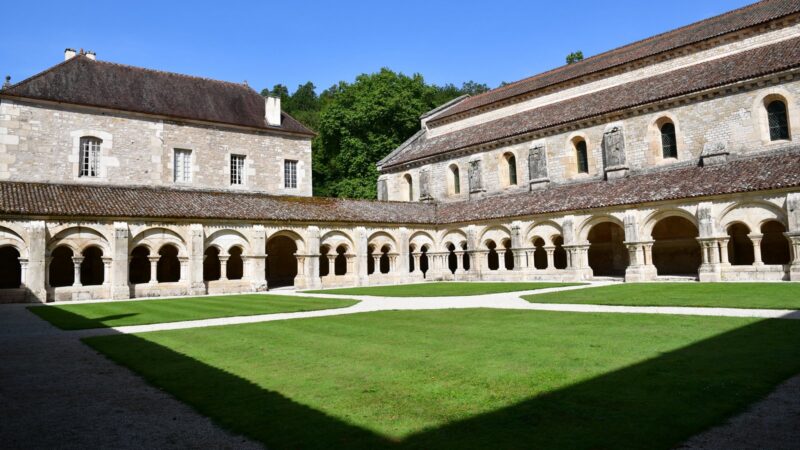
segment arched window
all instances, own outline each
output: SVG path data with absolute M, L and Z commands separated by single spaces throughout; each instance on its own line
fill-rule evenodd
M 752 242 L 749 237 L 750 229 L 745 225 L 741 223 L 735 223 L 728 227 L 727 232 L 729 236 L 728 250 L 729 262 L 733 265 L 752 265 L 754 262 L 754 248 Z
M 499 269 L 499 258 L 497 250 L 497 246 L 495 242 L 490 240 L 486 243 L 486 247 L 487 247 L 489 251 L 487 255 L 487 263 L 488 269 L 494 271 Z
M 180 278 L 180 262 L 178 256 L 178 249 L 174 246 L 170 244 L 166 244 L 158 251 L 159 259 L 157 263 L 156 278 L 159 283 L 172 282 L 177 282 Z
M 789 135 L 788 121 L 786 105 L 782 100 L 773 100 L 766 107 L 767 111 L 770 136 L 770 141 L 785 140 L 789 140 Z
M 761 245 L 760 245 L 762 260 L 764 264 L 787 264 L 791 262 L 790 243 L 783 233 L 787 230 L 782 223 L 774 220 L 770 220 L 762 225 L 761 229 L 762 237 Z
M 229 280 L 239 280 L 243 278 L 243 272 L 244 266 L 242 256 L 243 251 L 241 247 L 235 246 L 229 249 L 229 257 L 226 266 L 226 275 Z
M 79 177 L 95 177 L 99 176 L 99 168 L 100 148 L 103 140 L 93 137 L 81 137 L 80 142 L 79 169 Z
M 215 281 L 220 279 L 221 275 L 221 265 L 219 257 L 220 252 L 216 247 L 211 246 L 204 252 L 203 267 L 204 281 Z
M 577 161 L 577 165 L 578 173 L 588 173 L 588 162 L 587 145 L 585 140 L 578 140 L 574 145 L 576 153 Z
M 149 251 L 147 247 L 143 246 L 137 246 L 131 253 L 131 257 L 129 267 L 129 280 L 131 284 L 141 284 L 150 282 L 151 272 L 149 258 Z
M 517 175 L 516 160 L 514 155 L 510 153 L 505 153 L 504 158 L 506 163 L 506 167 L 508 174 L 508 178 L 507 178 L 509 186 L 517 185 Z
M 452 181 L 451 185 L 452 187 L 452 193 L 455 195 L 460 194 L 460 172 L 458 166 L 454 165 L 450 165 L 450 170 Z
M 663 158 L 677 158 L 677 142 L 676 138 L 675 127 L 672 122 L 665 122 L 660 128 L 662 151 Z
M 49 286 L 54 287 L 71 286 L 74 282 L 74 272 L 73 251 L 68 247 L 62 245 L 52 251 L 51 256 L 52 257 L 49 269 Z
M 19 260 L 20 254 L 14 247 L 8 246 L 0 247 L 0 289 L 20 288 L 21 283 L 21 265 Z
M 389 253 L 391 249 L 388 245 L 384 245 L 381 249 L 381 255 L 379 259 L 379 272 L 385 274 L 390 272 L 390 266 L 391 268 Z
M 81 284 L 85 286 L 96 285 L 102 285 L 104 281 L 104 264 L 102 260 L 103 251 L 95 245 L 87 248 L 82 252 L 83 260 L 80 267 L 80 278 Z
M 337 255 L 334 260 L 334 274 L 338 276 L 345 275 L 347 274 L 347 258 L 346 253 L 348 248 L 343 245 L 341 245 L 336 248 Z
M 413 201 L 413 183 L 412 178 L 410 174 L 405 174 L 404 178 L 406 185 L 406 191 L 407 195 L 406 197 L 407 201 Z

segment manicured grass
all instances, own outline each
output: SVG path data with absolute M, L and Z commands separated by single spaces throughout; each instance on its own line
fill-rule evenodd
M 431 282 L 427 283 L 399 285 L 349 288 L 309 291 L 309 293 L 319 293 L 343 295 L 355 295 L 397 297 L 434 297 L 457 296 L 468 296 L 521 291 L 581 285 L 581 283 L 517 282 Z
M 523 296 L 526 300 L 536 303 L 589 304 L 639 306 L 674 306 L 784 309 L 800 309 L 800 284 L 796 283 L 631 283 L 585 289 L 535 295 Z
M 352 315 L 210 328 L 89 338 L 85 342 L 229 429 L 263 442 L 269 448 L 593 448 L 671 448 L 693 435 L 723 421 L 769 393 L 779 383 L 800 371 L 800 321 L 653 315 L 586 314 L 508 310 L 469 310 L 380 312 Z
M 254 294 L 240 295 L 185 298 L 94 303 L 74 305 L 44 306 L 29 307 L 29 310 L 45 320 L 62 329 L 68 330 L 150 324 L 214 318 L 315 310 L 348 307 L 359 302 L 354 300 Z

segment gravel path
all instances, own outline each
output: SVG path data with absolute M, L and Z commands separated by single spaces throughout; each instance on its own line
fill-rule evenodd
M 242 437 L 229 434 L 179 401 L 152 387 L 128 370 L 113 363 L 81 343 L 77 334 L 60 331 L 26 310 L 23 305 L 1 305 L 0 313 L 0 448 L 17 449 L 128 449 L 179 448 L 254 449 L 263 447 Z

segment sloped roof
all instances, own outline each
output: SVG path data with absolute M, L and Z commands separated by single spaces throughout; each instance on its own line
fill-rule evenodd
M 18 83 L 1 90 L 0 94 L 18 97 L 97 107 L 140 113 L 250 127 L 268 130 L 277 130 L 311 136 L 312 132 L 287 114 L 282 113 L 281 126 L 269 126 L 265 119 L 265 101 L 262 96 L 246 85 L 141 68 L 90 59 L 83 53 Z
M 0 182 L 0 215 L 62 217 L 183 219 L 225 219 L 255 221 L 288 221 L 317 223 L 386 224 L 411 224 L 430 225 L 460 223 L 607 207 L 759 191 L 800 187 L 800 148 L 795 147 L 778 153 L 738 159 L 718 166 L 704 167 L 694 166 L 663 169 L 610 181 L 595 181 L 553 186 L 541 191 L 495 196 L 477 200 L 438 204 L 434 203 L 394 202 L 321 198 L 274 196 L 265 194 L 141 187 L 9 182 Z
M 591 57 L 579 62 L 554 69 L 495 89 L 469 98 L 440 114 L 431 121 L 432 125 L 443 119 L 509 99 L 560 83 L 576 79 L 581 77 L 689 45 L 697 43 L 800 12 L 800 0 L 765 0 L 661 34 Z
M 431 138 L 421 136 L 382 162 L 382 170 L 472 146 L 484 144 L 608 113 L 627 109 L 728 84 L 800 67 L 800 38 L 794 38 L 665 73 L 539 107 L 467 128 Z

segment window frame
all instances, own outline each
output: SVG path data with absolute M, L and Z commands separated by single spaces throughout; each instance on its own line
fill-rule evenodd
M 179 184 L 190 184 L 192 181 L 192 158 L 193 152 L 191 149 L 179 148 L 173 148 L 173 182 Z M 184 176 L 179 180 L 179 172 Z M 184 155 L 179 159 L 179 155 Z
M 666 121 L 658 127 L 661 144 L 661 151 L 662 159 L 678 159 L 677 134 L 675 124 L 671 121 Z M 671 132 L 664 132 L 664 127 L 671 127 Z M 669 142 L 664 141 L 669 139 Z
M 508 186 L 516 186 L 518 183 L 517 174 L 517 170 L 516 157 L 513 153 L 511 154 L 506 154 L 504 159 L 506 163 L 508 174 Z
M 460 168 L 456 165 L 452 165 L 450 168 L 451 176 L 453 180 L 452 191 L 454 195 L 458 195 L 461 193 L 460 178 Z
M 78 173 L 78 178 L 100 178 L 100 162 L 103 140 L 95 136 L 82 136 L 79 140 L 79 150 Z
M 774 98 L 764 105 L 767 118 L 767 128 L 770 142 L 774 142 L 787 141 L 791 139 L 791 134 L 789 124 L 788 104 L 781 98 Z M 779 104 L 782 106 L 782 110 L 777 112 L 769 110 L 775 104 Z M 774 120 L 782 120 L 782 123 L 773 126 L 773 117 L 777 114 L 781 115 Z
M 298 178 L 297 173 L 298 161 L 294 160 L 286 159 L 284 162 L 284 189 L 298 189 Z
M 576 168 L 578 174 L 589 174 L 588 146 L 586 140 L 581 138 L 573 141 L 573 147 L 575 151 L 576 157 Z
M 245 186 L 245 177 L 246 155 L 238 154 L 230 154 L 229 164 L 230 172 L 230 186 Z M 235 163 L 235 161 L 239 162 L 241 163 Z

